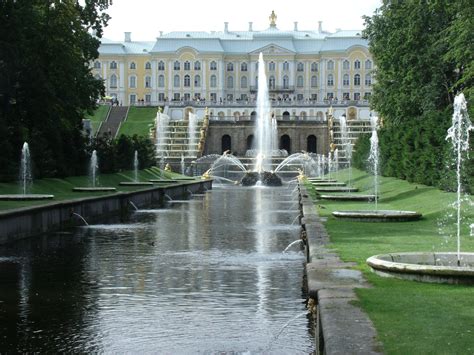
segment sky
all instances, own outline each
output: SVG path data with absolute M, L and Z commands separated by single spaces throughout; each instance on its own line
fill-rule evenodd
M 175 31 L 223 31 L 225 22 L 229 22 L 229 31 L 247 31 L 249 22 L 253 22 L 253 31 L 266 30 L 269 26 L 269 17 L 273 9 L 277 16 L 276 25 L 281 30 L 293 30 L 295 21 L 298 21 L 298 30 L 318 30 L 318 21 L 322 21 L 323 30 L 333 32 L 337 29 L 350 30 L 356 30 L 363 29 L 363 15 L 372 15 L 376 8 L 380 6 L 382 0 L 240 0 L 236 1 L 214 0 L 180 0 L 176 1 L 148 0 L 113 0 L 113 4 L 107 11 L 112 18 L 104 32 L 104 38 L 115 40 L 123 40 L 125 32 L 132 32 L 132 40 L 148 40 L 152 41 L 159 36 L 160 30 L 165 33 Z

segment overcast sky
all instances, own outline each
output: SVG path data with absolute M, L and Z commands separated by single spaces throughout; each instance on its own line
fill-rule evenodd
M 108 11 L 112 18 L 104 33 L 105 38 L 116 40 L 122 40 L 125 32 L 132 32 L 132 40 L 153 40 L 158 36 L 160 31 L 166 32 L 177 31 L 222 31 L 224 27 L 224 22 L 229 22 L 229 31 L 247 31 L 249 22 L 253 22 L 253 29 L 257 31 L 268 28 L 270 12 L 274 10 L 277 16 L 277 27 L 282 30 L 292 30 L 297 20 L 299 30 L 313 30 L 318 28 L 318 21 L 323 21 L 323 29 L 332 32 L 338 28 L 347 30 L 363 28 L 363 15 L 372 15 L 376 8 L 380 6 L 382 0 L 239 0 L 235 1 L 215 0 L 180 0 L 176 1 L 148 0 L 113 0 L 113 4 Z

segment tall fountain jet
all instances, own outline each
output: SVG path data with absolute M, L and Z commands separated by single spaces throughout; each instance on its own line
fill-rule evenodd
M 258 85 L 257 108 L 256 140 L 257 153 L 255 165 L 255 172 L 262 173 L 265 171 L 270 171 L 270 163 L 271 161 L 273 140 L 272 133 L 271 106 L 268 93 L 268 89 L 265 68 L 265 64 L 262 53 L 260 52 L 258 66 Z
M 31 161 L 30 155 L 29 146 L 26 141 L 23 145 L 22 149 L 20 167 L 20 181 L 21 191 L 23 195 L 26 195 L 32 182 Z

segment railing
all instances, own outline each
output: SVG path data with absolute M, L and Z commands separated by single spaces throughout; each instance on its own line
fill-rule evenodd
M 289 122 L 318 122 L 323 123 L 327 122 L 326 118 L 323 118 L 315 116 L 307 116 L 303 117 L 299 116 L 298 117 L 290 116 L 283 116 L 279 115 L 281 116 L 276 116 L 278 123 Z M 245 122 L 254 121 L 257 119 L 252 117 L 246 116 L 234 117 L 236 116 L 225 116 L 221 117 L 215 116 L 210 116 L 209 118 L 211 122 L 233 122 L 231 123 L 240 122 Z
M 295 90 L 295 86 L 291 85 L 279 86 L 281 85 L 270 85 L 269 84 L 268 89 L 270 92 L 292 92 Z M 257 92 L 258 90 L 258 86 L 254 85 L 256 86 L 250 86 L 250 91 L 253 92 Z

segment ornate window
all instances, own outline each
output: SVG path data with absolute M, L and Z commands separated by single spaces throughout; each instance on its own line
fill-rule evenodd
M 354 63 L 354 69 L 355 69 L 357 70 L 361 68 L 361 62 L 359 60 L 355 60 Z
M 214 61 L 213 60 L 210 64 L 210 70 L 213 71 L 217 70 L 217 63 Z
M 146 76 L 145 79 L 145 88 L 151 88 L 151 78 L 150 76 Z
M 288 71 L 289 69 L 289 64 L 286 60 L 283 64 L 283 69 L 284 71 Z
M 110 88 L 117 88 L 117 76 L 114 74 L 112 74 L 110 78 Z
M 210 78 L 210 87 L 214 88 L 217 87 L 217 79 L 216 75 L 212 75 Z
M 327 85 L 329 86 L 333 86 L 334 84 L 334 78 L 332 74 L 329 74 L 327 77 Z
M 275 89 L 275 78 L 272 74 L 272 76 L 270 76 L 269 81 L 269 89 Z
M 160 71 L 164 71 L 165 69 L 165 63 L 162 61 L 161 60 L 158 64 L 158 70 Z
M 343 85 L 346 86 L 350 85 L 350 79 L 349 74 L 344 74 L 343 77 Z
M 327 70 L 334 70 L 334 62 L 333 60 L 329 60 L 327 63 Z
M 297 71 L 300 72 L 304 71 L 304 63 L 300 62 L 297 64 Z
M 175 61 L 174 64 L 174 70 L 180 70 L 180 63 L 179 61 Z
M 350 62 L 348 60 L 344 60 L 343 63 L 343 69 L 345 70 L 349 70 L 350 68 Z
M 366 74 L 365 77 L 365 86 L 370 86 L 372 85 L 372 81 L 371 74 Z
M 372 61 L 368 59 L 365 61 L 365 69 L 369 70 L 372 69 Z
M 184 70 L 189 71 L 191 66 L 189 61 L 185 61 L 184 64 Z
M 201 70 L 201 65 L 200 61 L 196 61 L 195 63 L 194 61 L 194 70 Z
M 185 75 L 184 78 L 184 87 L 190 87 L 190 77 L 189 75 Z
M 271 61 L 269 64 L 269 71 L 275 71 L 275 66 L 276 68 L 275 62 Z
M 248 86 L 248 80 L 246 76 L 242 76 L 240 80 L 241 81 L 240 85 L 242 89 L 246 89 Z
M 301 75 L 297 77 L 297 87 L 301 88 L 302 87 L 304 86 L 304 80 L 303 75 L 302 77 Z
M 129 69 L 133 70 L 136 69 L 136 63 L 135 62 L 131 62 L 129 68 Z
M 230 77 L 227 77 L 227 87 L 228 89 L 232 89 L 234 86 L 234 78 L 232 76 L 228 76 Z
M 180 87 L 180 77 L 179 75 L 175 75 L 174 78 L 174 87 L 176 88 Z
M 312 62 L 314 63 L 311 63 L 311 71 L 313 72 L 317 72 L 318 70 L 318 64 L 316 62 Z
M 110 64 L 110 69 L 117 69 L 117 63 L 114 61 L 113 60 Z
M 159 75 L 158 80 L 158 87 L 162 88 L 163 87 L 165 86 L 165 79 L 164 75 Z
M 245 72 L 248 71 L 248 67 L 246 62 L 242 62 L 244 63 L 241 63 L 241 71 Z
M 201 85 L 201 79 L 200 75 L 195 75 L 194 80 L 194 86 L 196 87 L 200 87 Z
M 132 88 L 136 88 L 136 76 L 130 76 L 129 81 L 129 87 Z
M 228 63 L 227 66 L 227 70 L 228 72 L 232 72 L 234 69 L 233 63 Z
M 318 77 L 315 75 L 311 77 L 311 87 L 314 88 L 318 86 Z
M 289 89 L 289 78 L 286 74 L 284 77 L 283 75 L 283 88 L 285 89 Z
M 354 77 L 354 85 L 356 86 L 360 86 L 360 75 L 358 74 L 357 73 Z
M 146 70 L 150 70 L 151 68 L 151 63 L 150 62 L 146 62 L 145 64 L 145 68 Z
M 100 69 L 101 67 L 101 63 L 99 61 L 95 61 L 94 64 L 94 69 Z

